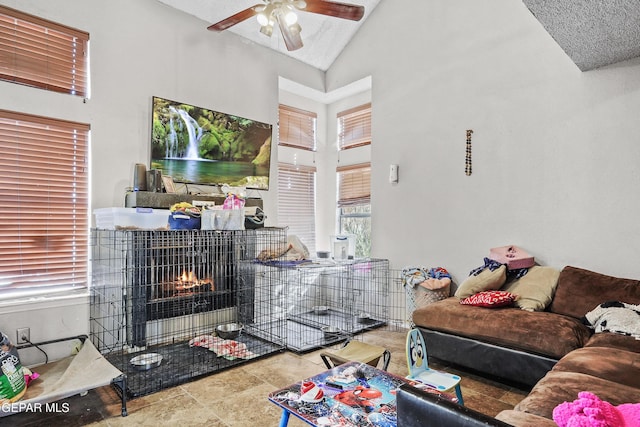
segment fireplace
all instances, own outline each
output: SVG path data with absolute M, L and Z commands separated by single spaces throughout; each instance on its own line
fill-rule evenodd
M 202 336 L 212 336 L 217 325 L 240 322 L 244 327 L 238 341 L 246 346 L 256 358 L 282 350 L 284 343 L 284 319 L 281 313 L 275 312 L 270 279 L 256 272 L 255 256 L 261 251 L 278 248 L 286 243 L 286 230 L 278 228 L 265 229 L 231 231 L 191 230 L 144 231 L 140 230 L 92 230 L 91 340 L 106 358 L 128 376 L 128 395 L 133 397 L 150 393 L 191 380 L 196 377 L 248 361 L 243 359 L 228 360 L 205 348 L 195 348 L 189 345 L 190 340 Z M 132 368 L 130 361 L 132 357 L 150 352 L 163 354 L 162 365 L 147 372 L 140 372 Z

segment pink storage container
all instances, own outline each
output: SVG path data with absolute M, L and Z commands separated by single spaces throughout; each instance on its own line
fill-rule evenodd
M 490 253 L 489 258 L 506 265 L 509 270 L 528 268 L 534 266 L 535 262 L 534 257 L 530 255 L 522 249 L 514 245 L 509 245 L 490 249 Z

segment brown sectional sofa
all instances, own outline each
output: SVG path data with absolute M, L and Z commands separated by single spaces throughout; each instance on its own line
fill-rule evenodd
M 419 308 L 414 312 L 413 320 L 425 337 L 429 357 L 440 359 L 480 373 L 532 388 L 530 394 L 511 410 L 504 411 L 497 415 L 497 425 L 532 426 L 554 426 L 552 411 L 559 403 L 576 400 L 579 391 L 589 391 L 615 405 L 632 402 L 640 404 L 640 341 L 631 336 L 606 332 L 594 333 L 582 323 L 583 316 L 600 304 L 609 301 L 619 301 L 635 305 L 640 304 L 640 281 L 617 278 L 575 267 L 567 266 L 560 272 L 552 301 L 544 311 L 530 312 L 514 307 L 492 309 L 462 305 L 456 296 Z M 414 425 L 407 419 L 427 420 L 446 409 L 452 417 L 444 425 L 450 426 L 487 425 L 478 414 L 478 424 L 469 421 L 468 409 L 462 417 L 456 415 L 456 405 L 446 406 L 430 397 L 416 399 L 415 395 L 404 390 L 398 394 L 399 427 Z M 465 419 L 464 423 L 456 424 L 455 419 Z M 404 417 L 400 411 L 402 407 L 407 407 Z

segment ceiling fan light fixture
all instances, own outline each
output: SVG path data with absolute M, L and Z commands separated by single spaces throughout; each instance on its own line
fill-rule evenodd
M 292 26 L 298 22 L 298 17 L 296 13 L 292 10 L 288 10 L 290 11 L 285 12 L 284 19 L 285 17 L 285 21 L 288 26 Z
M 300 34 L 301 32 L 301 27 L 298 23 L 294 23 L 294 24 L 288 26 L 289 30 L 293 33 L 296 34 Z
M 276 22 L 284 40 L 287 50 L 292 51 L 304 46 L 300 35 L 301 31 L 297 13 L 299 11 L 357 21 L 361 20 L 364 15 L 364 7 L 331 0 L 263 0 L 263 4 L 258 4 L 240 11 L 206 28 L 212 31 L 221 32 L 254 16 L 260 25 L 260 32 L 268 36 L 272 35 Z
M 256 14 L 256 18 L 258 22 L 261 26 L 267 26 L 269 23 L 269 17 L 263 12 Z
M 261 26 L 260 31 L 263 34 L 269 37 L 271 37 L 273 33 L 273 25 L 268 25 L 270 24 Z

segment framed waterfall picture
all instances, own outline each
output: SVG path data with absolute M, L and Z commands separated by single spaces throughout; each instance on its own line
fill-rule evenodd
M 257 121 L 154 96 L 152 106 L 151 151 L 151 169 L 160 169 L 163 176 L 173 177 L 172 182 L 179 183 L 219 186 L 226 184 L 233 187 L 241 186 L 251 189 L 268 190 L 271 154 L 272 125 Z

